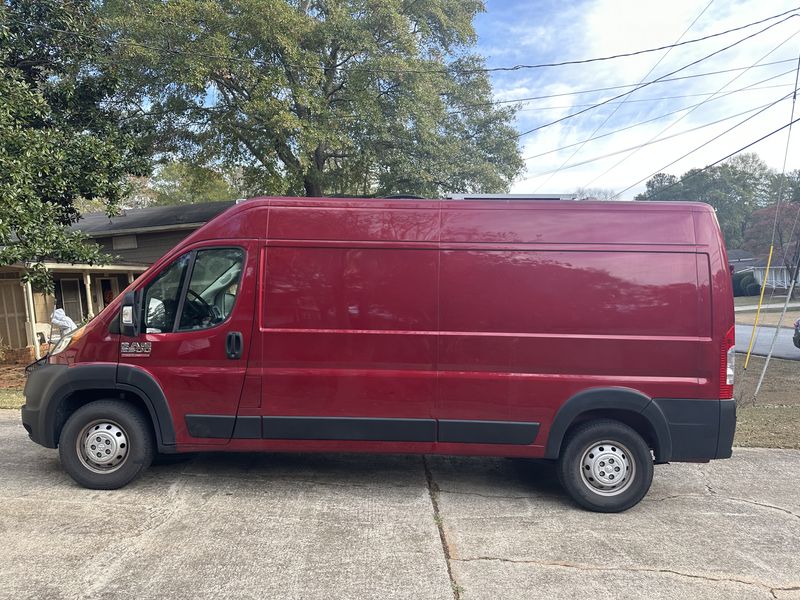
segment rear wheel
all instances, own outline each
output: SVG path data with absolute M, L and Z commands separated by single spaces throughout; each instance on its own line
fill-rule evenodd
M 583 507 L 596 512 L 621 512 L 637 504 L 649 490 L 653 475 L 653 461 L 648 445 L 634 429 L 620 422 L 608 420 L 597 420 L 578 426 L 567 437 L 558 462 L 557 471 L 562 485 L 572 499 Z
M 135 407 L 123 402 L 111 400 L 101 400 L 82 406 L 69 417 L 62 430 L 59 440 L 59 455 L 64 469 L 80 485 L 93 489 L 116 489 L 124 486 L 150 465 L 154 455 L 154 446 L 149 422 Z

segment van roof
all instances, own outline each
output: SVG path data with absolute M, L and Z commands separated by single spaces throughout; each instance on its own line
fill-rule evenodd
M 260 197 L 238 203 L 187 238 L 184 243 L 211 238 L 242 237 L 294 240 L 389 242 L 557 244 L 635 245 L 639 247 L 691 246 L 719 243 L 718 227 L 697 227 L 693 214 L 706 214 L 709 222 L 715 221 L 713 208 L 706 204 L 695 202 L 568 201 L 544 199 L 528 200 L 519 198 L 487 199 L 387 199 L 296 197 Z M 443 219 L 434 218 L 441 208 Z
M 260 196 L 236 202 L 238 206 L 246 205 L 251 207 L 255 204 L 262 206 L 303 206 L 352 207 L 419 208 L 430 207 L 432 203 L 445 203 L 448 207 L 472 209 L 489 209 L 493 208 L 516 209 L 551 207 L 556 203 L 561 208 L 572 208 L 577 210 L 588 208 L 594 208 L 642 210 L 660 210 L 681 208 L 699 212 L 715 212 L 710 205 L 696 201 L 675 201 L 577 200 L 573 197 L 538 195 L 510 194 L 512 195 L 471 195 L 424 199 L 416 198 L 315 197 Z

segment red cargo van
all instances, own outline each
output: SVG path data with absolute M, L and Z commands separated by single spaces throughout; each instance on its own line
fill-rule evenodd
M 374 200 L 274 197 L 241 202 L 195 232 L 155 264 L 91 322 L 62 339 L 46 360 L 35 364 L 26 384 L 22 421 L 35 443 L 58 449 L 64 468 L 80 485 L 107 490 L 125 485 L 149 465 L 155 454 L 206 450 L 431 453 L 554 459 L 565 490 L 582 506 L 599 511 L 622 511 L 636 504 L 650 488 L 654 464 L 730 457 L 735 424 L 733 393 L 734 326 L 731 284 L 723 242 L 713 209 L 704 204 L 514 200 Z

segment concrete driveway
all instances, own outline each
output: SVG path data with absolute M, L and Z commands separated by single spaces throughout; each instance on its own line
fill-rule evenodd
M 15 411 L 0 411 L 0 598 L 259 598 L 480 599 L 593 598 L 674 598 L 777 599 L 800 598 L 800 451 L 736 449 L 734 459 L 703 465 L 680 464 L 657 467 L 652 492 L 638 507 L 619 515 L 592 514 L 573 507 L 559 489 L 550 466 L 521 460 L 396 456 L 312 455 L 207 455 L 180 464 L 155 467 L 135 483 L 120 491 L 100 492 L 79 488 L 61 472 L 56 453 L 28 442 Z

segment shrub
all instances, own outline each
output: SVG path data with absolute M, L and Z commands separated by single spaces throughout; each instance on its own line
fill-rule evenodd
M 753 282 L 747 285 L 745 289 L 747 296 L 755 296 L 760 294 L 761 286 L 757 282 L 753 281 Z

